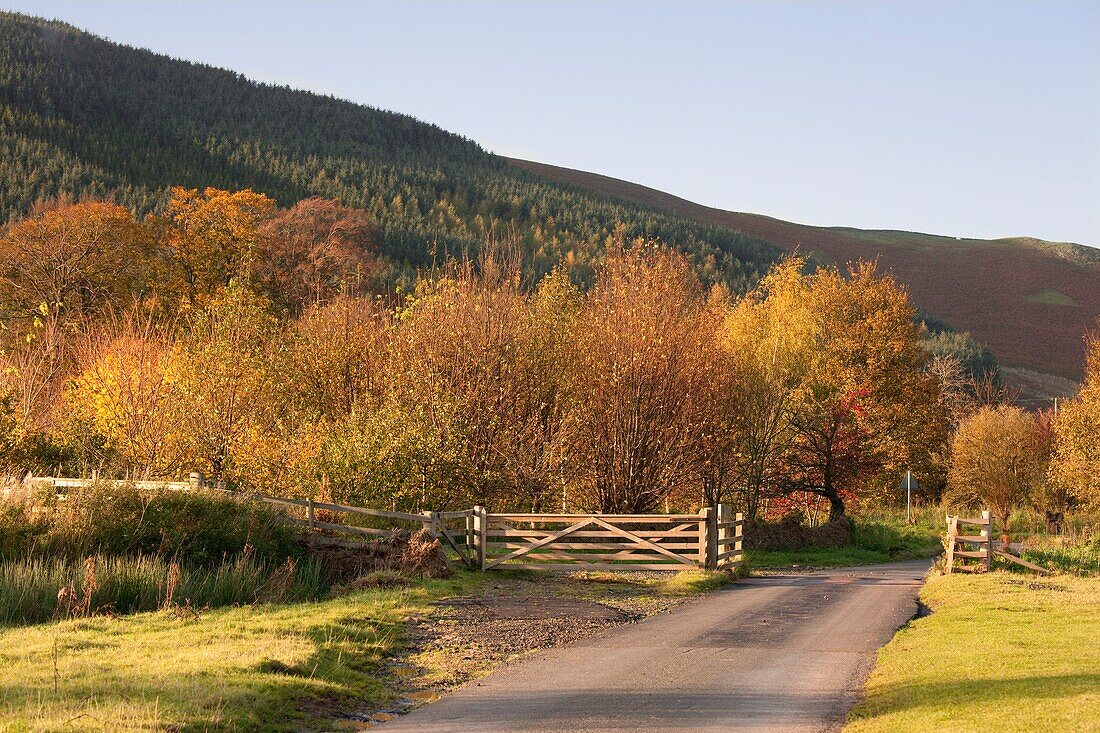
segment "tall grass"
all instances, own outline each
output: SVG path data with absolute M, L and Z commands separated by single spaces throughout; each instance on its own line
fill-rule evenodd
M 126 614 L 188 604 L 195 608 L 257 603 L 317 599 L 327 590 L 327 583 L 318 562 L 310 560 L 278 564 L 244 555 L 208 567 L 180 565 L 157 556 L 113 556 L 95 555 L 83 561 L 57 557 L 49 558 L 34 556 L 0 562 L 0 625 L 26 624 L 61 618 L 100 613 Z
M 1081 576 L 1100 576 L 1100 538 L 1089 540 L 1082 540 L 1065 536 L 1032 537 L 1024 543 L 1023 558 L 1041 566 L 1058 572 Z

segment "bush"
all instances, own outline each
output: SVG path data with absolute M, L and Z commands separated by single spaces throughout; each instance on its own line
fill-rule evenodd
M 298 553 L 292 528 L 279 523 L 277 509 L 221 492 L 199 491 L 140 490 L 132 485 L 104 481 L 65 496 L 56 496 L 52 489 L 30 488 L 20 496 L 0 502 L 0 558 L 14 559 L 31 555 L 45 555 L 76 559 L 99 553 L 107 555 L 138 554 L 168 556 L 185 563 L 215 564 L 243 553 L 248 548 L 253 555 L 269 562 L 281 562 L 287 557 Z
M 852 542 L 852 523 L 846 516 L 816 527 L 811 527 L 801 524 L 799 515 L 792 514 L 777 522 L 769 522 L 757 521 L 748 523 L 745 529 L 745 548 L 751 550 L 790 550 L 808 548 L 833 548 L 849 546 Z

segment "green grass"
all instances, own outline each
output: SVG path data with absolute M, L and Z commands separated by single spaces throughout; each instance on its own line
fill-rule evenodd
M 913 526 L 905 523 L 904 516 L 895 511 L 866 512 L 853 517 L 853 542 L 850 546 L 835 548 L 808 548 L 772 551 L 751 550 L 746 553 L 749 566 L 755 568 L 810 567 L 840 567 L 854 565 L 874 564 L 934 556 L 941 548 L 940 535 L 945 528 L 936 524 L 937 514 L 925 511 L 915 515 L 916 522 Z
M 866 697 L 852 712 L 846 732 L 857 733 L 948 730 L 957 733 L 997 730 L 1026 731 L 1100 731 L 1100 644 L 1096 643 L 1100 623 L 1100 579 L 1063 576 L 1048 578 L 996 571 L 987 575 L 954 575 L 931 577 L 920 595 L 933 612 L 907 625 L 879 652 L 878 664 L 866 687 Z
M 1077 302 L 1070 297 L 1056 290 L 1047 288 L 1026 297 L 1028 301 L 1047 304 L 1065 306 L 1076 306 Z
M 763 551 L 749 551 L 745 554 L 751 568 L 770 569 L 788 567 L 839 567 L 882 563 L 891 561 L 891 556 L 885 552 L 854 547 L 842 547 L 838 548 L 808 548 L 793 550 Z
M 1084 576 L 1100 576 L 1100 538 L 1087 542 L 1075 542 L 1064 537 L 1053 536 L 1031 538 L 1021 555 L 1024 559 L 1041 566 L 1058 572 Z
M 161 612 L 122 617 L 98 617 L 0 631 L 0 730 L 23 731 L 147 729 L 289 731 L 326 726 L 325 711 L 335 707 L 351 710 L 369 709 L 394 697 L 382 660 L 403 651 L 405 619 L 429 612 L 432 600 L 470 592 L 484 582 L 486 575 L 463 572 L 448 580 L 427 581 L 408 588 L 367 590 L 323 602 L 251 606 L 210 611 L 199 615 Z

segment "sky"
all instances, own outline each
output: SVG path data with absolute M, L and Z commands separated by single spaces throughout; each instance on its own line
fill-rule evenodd
M 235 70 L 251 78 L 333 95 L 376 107 L 407 113 L 473 139 L 492 152 L 611 175 L 724 209 L 761 213 L 802 223 L 911 230 L 966 237 L 1030 236 L 1100 246 L 1100 0 L 831 1 L 791 0 L 724 2 L 533 2 L 206 2 L 0 1 L 0 7 L 62 20 L 119 42 Z

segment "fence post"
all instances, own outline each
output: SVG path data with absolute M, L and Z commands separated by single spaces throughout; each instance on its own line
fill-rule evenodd
M 722 542 L 729 539 L 731 535 L 730 528 L 723 525 L 728 525 L 730 515 L 728 506 L 723 503 L 719 503 L 717 507 L 717 515 L 716 519 L 717 529 L 715 544 L 715 551 L 713 556 L 716 568 L 721 562 L 718 558 L 722 554 L 733 549 L 728 542 Z
M 957 533 L 957 518 L 953 518 L 950 514 L 946 514 L 947 532 L 947 540 L 945 570 L 945 574 L 949 574 L 953 571 L 954 551 L 956 542 L 955 538 Z
M 735 542 L 733 547 L 736 551 L 735 559 L 739 563 L 744 562 L 743 536 L 744 538 L 744 514 L 740 512 L 735 514 L 736 525 L 734 531 Z
M 483 506 L 475 506 L 473 509 L 473 526 L 477 568 L 480 570 L 485 570 L 486 543 L 487 527 L 487 515 Z
M 437 528 L 438 515 L 434 512 L 425 510 L 422 513 L 425 518 L 424 524 L 426 528 L 432 536 L 438 538 L 439 534 Z
M 717 540 L 713 508 L 708 506 L 701 509 L 699 515 L 699 533 L 698 566 L 702 569 L 710 570 L 714 569 L 715 550 Z
M 984 528 L 981 533 L 985 539 L 984 548 L 983 566 L 986 571 L 991 571 L 992 555 L 992 544 L 993 540 L 991 511 L 987 510 L 983 510 L 981 515 L 984 523 Z
M 472 564 L 476 545 L 475 520 L 475 510 L 471 509 L 466 518 L 466 525 L 464 539 L 467 550 L 471 557 L 467 564 Z
M 307 509 L 308 527 L 311 535 L 315 529 L 315 518 L 314 503 L 312 497 L 307 500 Z

